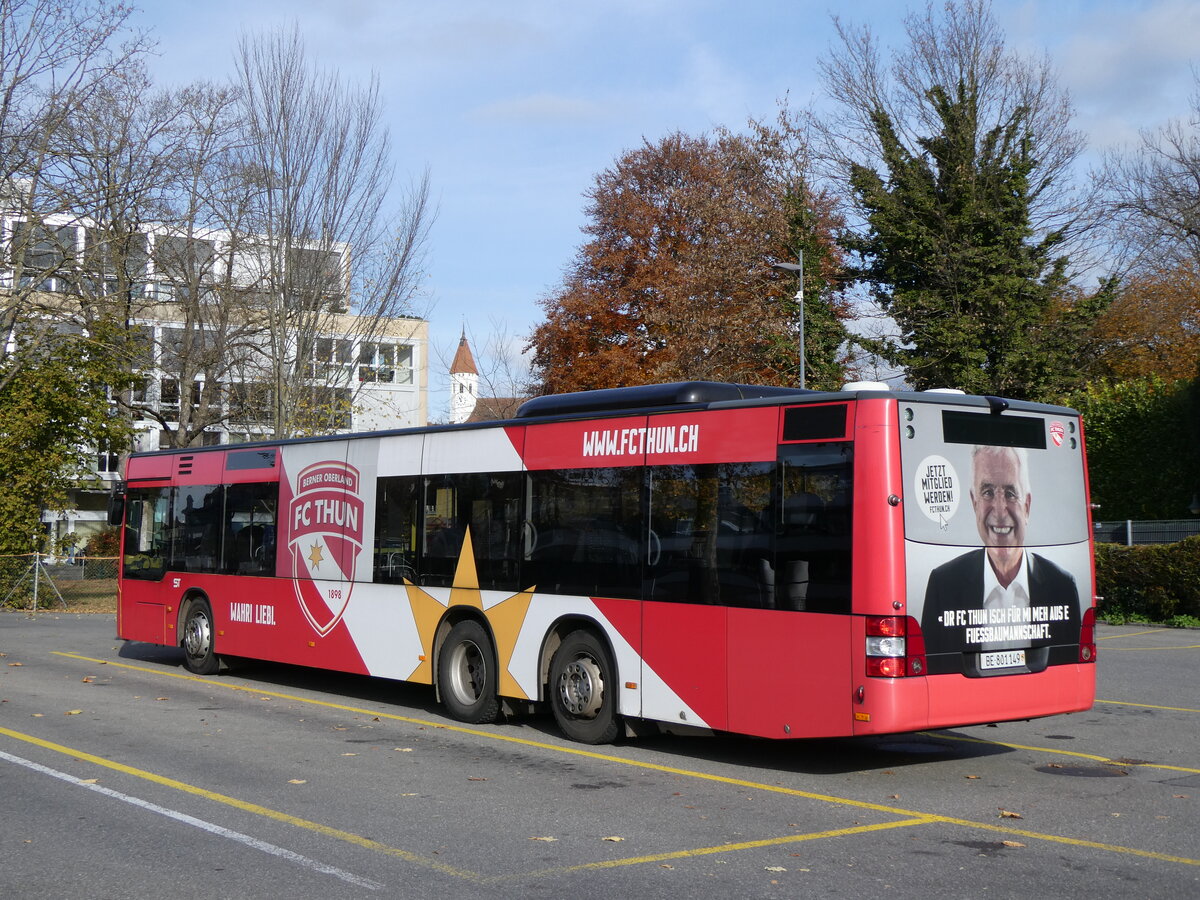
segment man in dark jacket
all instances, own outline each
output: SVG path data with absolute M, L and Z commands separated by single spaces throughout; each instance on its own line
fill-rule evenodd
M 1043 646 L 1077 639 L 1079 616 L 1078 590 L 1073 577 L 1054 563 L 1025 549 L 1026 531 L 1032 502 L 1026 453 L 1022 448 L 978 446 L 973 451 L 971 500 L 983 548 L 970 551 L 934 569 L 929 576 L 922 619 L 927 654 L 958 650 L 998 650 Z

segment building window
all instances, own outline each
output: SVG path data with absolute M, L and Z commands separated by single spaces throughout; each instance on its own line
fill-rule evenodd
M 359 345 L 359 381 L 392 384 L 412 384 L 412 346 L 387 343 L 364 342 Z
M 311 377 L 332 381 L 346 380 L 353 363 L 353 343 L 350 339 L 325 337 L 315 340 Z
M 102 474 L 119 474 L 120 470 L 120 454 L 109 449 L 101 448 L 97 454 L 97 463 L 96 472 Z

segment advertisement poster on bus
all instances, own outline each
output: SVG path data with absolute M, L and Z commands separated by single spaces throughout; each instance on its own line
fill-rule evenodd
M 364 482 L 373 487 L 375 447 L 359 444 L 303 445 L 286 448 L 280 499 L 281 537 L 276 574 L 292 580 L 297 600 L 307 620 L 318 635 L 326 635 L 341 621 L 350 602 L 355 580 L 370 581 L 372 558 L 367 546 L 374 514 L 373 490 L 364 490 Z M 342 451 L 339 456 L 330 456 L 330 448 Z
M 1090 551 L 1082 443 L 1077 416 L 1020 412 L 994 413 L 915 403 L 902 409 L 909 426 L 902 432 L 908 608 L 921 624 L 928 656 L 947 653 L 967 654 L 979 675 L 1041 669 L 1048 663 L 1047 647 L 1078 644 L 1081 618 L 1092 597 Z

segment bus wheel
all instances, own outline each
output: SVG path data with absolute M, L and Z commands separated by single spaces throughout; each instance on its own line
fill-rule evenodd
M 499 702 L 496 686 L 494 655 L 489 638 L 484 628 L 474 620 L 461 621 L 451 629 L 438 657 L 438 685 L 443 705 L 452 717 L 471 724 L 492 723 L 498 718 Z
M 210 606 L 206 600 L 196 599 L 189 605 L 183 628 L 182 645 L 185 653 L 184 664 L 189 671 L 201 675 L 215 674 L 219 670 L 220 660 L 214 651 L 213 634 L 213 620 Z
M 566 737 L 579 742 L 593 744 L 608 743 L 614 740 L 619 730 L 619 721 L 616 712 L 616 693 L 615 668 L 602 642 L 590 632 L 576 631 L 568 635 L 555 653 L 551 663 L 549 693 L 555 719 Z

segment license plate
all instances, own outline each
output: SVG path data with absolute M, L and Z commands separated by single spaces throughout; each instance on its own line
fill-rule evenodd
M 1012 650 L 981 653 L 981 669 L 995 669 L 1025 666 L 1025 650 Z

